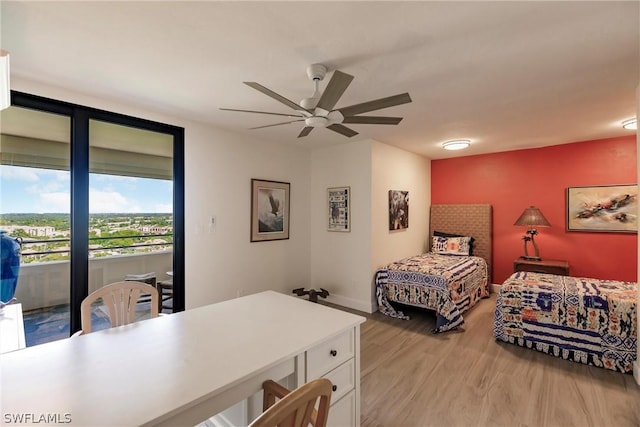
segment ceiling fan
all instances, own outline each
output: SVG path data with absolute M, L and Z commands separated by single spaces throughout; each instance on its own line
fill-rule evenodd
M 299 134 L 298 138 L 306 136 L 316 127 L 324 127 L 348 137 L 354 136 L 359 133 L 342 124 L 374 124 L 397 125 L 403 117 L 363 116 L 359 114 L 382 109 L 411 102 L 410 95 L 406 93 L 378 99 L 345 107 L 334 109 L 335 105 L 351 83 L 354 77 L 336 69 L 322 94 L 319 94 L 319 82 L 323 80 L 328 70 L 323 64 L 311 64 L 307 69 L 307 76 L 315 83 L 315 90 L 312 96 L 301 100 L 300 105 L 255 82 L 243 82 L 247 85 L 293 109 L 295 113 L 285 114 L 281 113 L 225 108 L 219 108 L 225 111 L 229 111 L 264 114 L 294 118 L 295 120 L 250 128 L 257 129 L 299 122 L 304 122 L 305 126 Z

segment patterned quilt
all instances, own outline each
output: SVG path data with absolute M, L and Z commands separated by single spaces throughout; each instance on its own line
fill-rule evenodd
M 397 311 L 389 302 L 396 302 L 435 310 L 437 315 L 435 333 L 450 330 L 458 327 L 464 323 L 462 314 L 482 298 L 489 296 L 487 263 L 483 258 L 470 256 L 457 256 L 426 253 L 394 262 L 377 271 L 375 275 L 376 293 L 379 310 L 384 314 L 395 318 L 410 319 L 400 311 Z
M 494 331 L 496 339 L 526 347 L 578 362 L 623 372 L 630 372 L 637 353 L 636 283 L 561 276 L 528 272 L 516 272 L 502 284 L 496 305 Z

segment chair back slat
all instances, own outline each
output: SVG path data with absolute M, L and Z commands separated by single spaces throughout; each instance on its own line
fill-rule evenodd
M 81 321 L 83 334 L 92 332 L 91 318 L 92 304 L 96 301 L 101 299 L 108 312 L 111 327 L 126 325 L 135 321 L 136 310 L 136 306 L 141 294 L 149 294 L 151 297 L 150 305 L 151 317 L 157 317 L 159 312 L 158 306 L 159 298 L 157 290 L 152 286 L 145 283 L 133 281 L 122 281 L 108 284 L 93 292 L 85 298 L 81 304 Z
M 320 378 L 311 381 L 290 392 L 278 384 L 270 380 L 263 383 L 264 393 L 264 404 L 269 406 L 264 408 L 264 412 L 250 424 L 250 427 L 306 427 L 310 425 L 317 427 L 322 427 L 326 426 L 332 391 L 332 382 L 325 378 Z M 274 403 L 276 397 L 281 399 Z

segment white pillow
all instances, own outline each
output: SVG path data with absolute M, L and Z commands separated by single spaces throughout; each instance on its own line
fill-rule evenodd
M 432 245 L 432 252 L 438 254 L 456 255 L 469 256 L 471 248 L 471 237 L 449 237 L 433 236 Z

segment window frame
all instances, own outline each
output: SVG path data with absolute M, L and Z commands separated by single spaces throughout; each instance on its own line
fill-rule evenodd
M 81 330 L 80 305 L 82 301 L 88 294 L 88 282 L 89 202 L 89 122 L 95 120 L 172 135 L 173 139 L 173 290 L 173 312 L 185 310 L 185 295 L 184 278 L 185 260 L 184 169 L 184 128 L 150 120 L 30 94 L 11 90 L 11 105 L 70 117 L 70 150 L 71 198 L 70 214 L 71 228 L 70 295 L 70 334 Z

